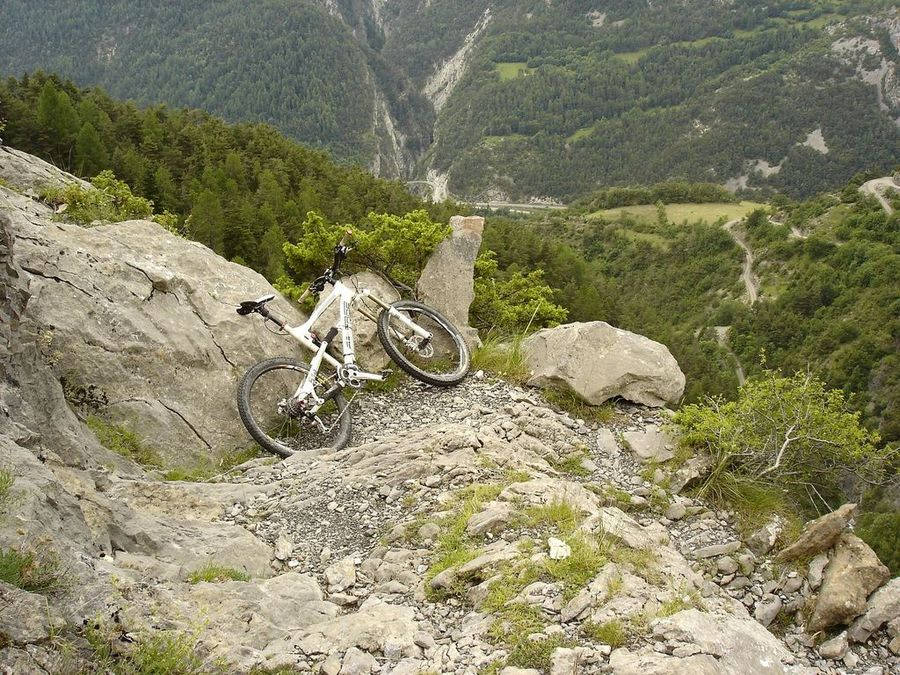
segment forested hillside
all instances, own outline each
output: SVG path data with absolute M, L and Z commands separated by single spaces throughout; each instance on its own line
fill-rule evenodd
M 269 122 L 304 143 L 329 149 L 335 157 L 364 165 L 377 165 L 383 175 L 394 178 L 404 172 L 410 156 L 421 152 L 431 130 L 427 102 L 406 88 L 405 77 L 356 36 L 349 25 L 314 2 L 281 0 L 172 3 L 148 3 L 131 0 L 81 2 L 9 0 L 3 7 L 4 22 L 0 29 L 0 74 L 18 75 L 39 69 L 68 76 L 83 84 L 100 84 L 115 97 L 133 99 L 142 104 L 165 103 L 201 108 L 232 121 Z M 375 45 L 384 38 L 371 34 Z
M 238 259 L 275 281 L 284 272 L 282 244 L 295 239 L 308 211 L 315 211 L 332 222 L 359 223 L 372 211 L 401 215 L 425 205 L 398 183 L 380 180 L 360 168 L 335 165 L 325 153 L 299 146 L 268 125 L 248 124 L 230 125 L 204 112 L 153 107 L 144 109 L 114 100 L 100 90 L 81 90 L 55 77 L 39 74 L 19 80 L 0 81 L 0 123 L 5 119 L 4 143 L 40 156 L 85 178 L 109 168 L 139 195 L 151 199 L 157 211 L 168 211 L 177 216 L 182 231 L 230 259 Z M 433 216 L 446 221 L 452 210 L 449 205 L 427 204 Z
M 485 238 L 503 266 L 545 269 L 547 280 L 575 320 L 602 319 L 668 344 L 688 377 L 686 401 L 711 393 L 732 397 L 738 385 L 733 352 L 748 376 L 770 367 L 789 373 L 811 370 L 829 385 L 844 390 L 867 421 L 887 441 L 900 441 L 900 356 L 897 339 L 900 328 L 900 213 L 888 214 L 876 200 L 857 191 L 865 176 L 859 175 L 841 191 L 798 202 L 780 198 L 755 210 L 738 225 L 755 257 L 754 274 L 761 279 L 761 297 L 752 307 L 747 304 L 740 275 L 743 253 L 722 226 L 724 219 L 701 222 L 671 222 L 658 199 L 667 195 L 704 201 L 716 198 L 712 186 L 673 184 L 638 190 L 611 190 L 593 196 L 588 208 L 534 219 L 492 219 Z M 640 218 L 627 212 L 591 212 L 595 207 L 658 203 L 654 218 Z M 717 204 L 708 211 L 726 211 L 730 204 Z M 900 208 L 900 190 L 893 199 Z
M 197 106 L 232 120 L 267 121 L 302 142 L 329 149 L 337 159 L 360 163 L 385 176 L 426 179 L 441 191 L 448 179 L 450 193 L 470 199 L 522 200 L 546 196 L 568 201 L 605 185 L 647 183 L 674 178 L 711 181 L 738 189 L 776 190 L 798 197 L 841 186 L 861 169 L 887 170 L 899 157 L 896 121 L 900 116 L 897 59 L 900 20 L 891 0 L 737 0 L 725 3 L 692 0 L 676 3 L 648 3 L 642 0 L 375 0 L 152 3 L 130 0 L 38 3 L 10 0 L 4 4 L 0 74 L 17 75 L 42 68 L 141 102 Z

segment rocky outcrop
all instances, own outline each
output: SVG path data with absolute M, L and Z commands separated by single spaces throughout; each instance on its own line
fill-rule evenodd
M 523 344 L 527 365 L 531 372 L 529 386 L 568 388 L 589 404 L 599 405 L 616 396 L 648 406 L 661 406 L 679 401 L 684 389 L 685 378 L 674 358 L 665 346 L 639 335 L 615 328 L 604 322 L 597 321 L 585 323 L 573 323 L 541 330 L 526 339 Z
M 135 221 L 86 228 L 53 220 L 50 210 L 7 190 L 0 198 L 0 214 L 16 242 L 14 257 L 25 278 L 31 297 L 21 321 L 32 336 L 38 336 L 57 376 L 66 383 L 67 396 L 83 405 L 83 414 L 94 414 L 109 422 L 129 429 L 171 463 L 190 463 L 194 458 L 248 447 L 250 441 L 237 415 L 235 393 L 238 377 L 255 361 L 296 350 L 294 344 L 265 330 L 257 320 L 238 316 L 233 309 L 239 302 L 275 291 L 260 275 L 247 268 L 227 262 L 202 245 L 172 235 L 153 222 Z M 302 320 L 286 301 L 275 302 L 273 309 L 295 324 Z
M 72 175 L 41 159 L 7 146 L 0 145 L 0 180 L 23 191 L 30 191 L 36 195 L 42 188 L 51 187 L 60 187 L 70 183 L 76 183 L 85 187 L 89 186 L 86 182 Z
M 864 612 L 869 594 L 887 581 L 890 577 L 889 571 L 879 560 L 877 556 L 864 542 L 854 535 L 845 533 L 836 546 L 833 557 L 825 571 L 825 576 L 812 614 L 807 627 L 810 633 L 847 623 Z
M 450 222 L 452 230 L 450 237 L 439 244 L 428 261 L 417 284 L 417 293 L 423 302 L 436 308 L 460 329 L 471 348 L 480 344 L 477 331 L 469 326 L 469 309 L 474 298 L 474 265 L 481 246 L 485 218 L 454 216 Z

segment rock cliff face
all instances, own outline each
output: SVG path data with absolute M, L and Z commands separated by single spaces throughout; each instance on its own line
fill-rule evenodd
M 90 400 L 92 411 L 137 433 L 163 456 L 172 460 L 228 452 L 248 446 L 247 436 L 236 415 L 234 393 L 238 376 L 262 356 L 292 352 L 294 345 L 265 331 L 258 321 L 237 316 L 233 308 L 241 301 L 275 291 L 258 273 L 223 260 L 205 247 L 167 233 L 160 225 L 143 220 L 87 228 L 54 220 L 51 209 L 6 189 L 0 200 L 5 227 L 16 240 L 11 259 L 27 281 L 30 296 L 21 327 L 39 342 L 56 375 L 64 382 L 69 399 Z M 284 300 L 277 307 L 294 324 L 301 319 Z M 18 184 L 27 187 L 43 179 L 32 173 Z
M 0 188 L 0 542 L 4 562 L 30 557 L 21 577 L 0 579 L 0 672 L 96 672 L 164 652 L 171 672 L 247 672 L 256 667 L 322 673 L 519 672 L 582 673 L 802 673 L 835 672 L 883 673 L 897 667 L 897 580 L 868 596 L 885 573 L 845 528 L 853 507 L 810 526 L 809 573 L 779 569 L 762 546 L 755 555 L 743 545 L 730 516 L 678 491 L 703 468 L 699 457 L 678 466 L 663 411 L 619 401 L 609 422 L 591 424 L 550 408 L 539 393 L 475 375 L 456 388 L 436 390 L 414 383 L 354 401 L 356 444 L 338 452 L 303 452 L 284 461 L 253 459 L 208 482 L 163 481 L 101 445 L 83 423 L 88 408 L 135 426 L 143 439 L 168 439 L 167 462 L 206 444 L 182 429 L 195 418 L 162 412 L 142 416 L 99 395 L 99 385 L 73 401 L 70 380 L 60 381 L 81 353 L 83 373 L 104 376 L 102 391 L 126 384 L 148 398 L 172 394 L 227 425 L 227 411 L 211 409 L 233 395 L 233 364 L 270 353 L 282 343 L 232 320 L 231 292 L 266 290 L 259 278 L 145 222 L 83 228 L 51 220 L 46 208 L 14 190 Z M 819 648 L 801 628 L 813 603 L 818 614 L 850 628 Z M 212 454 L 230 446 L 234 435 L 220 429 L 207 432 Z M 782 640 L 765 628 L 779 615 L 789 627 Z

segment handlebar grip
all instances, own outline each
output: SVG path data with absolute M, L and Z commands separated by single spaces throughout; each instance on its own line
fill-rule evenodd
M 311 294 L 311 289 L 307 288 L 301 295 L 296 302 L 301 303 Z
M 338 245 L 341 246 L 346 246 L 348 245 L 353 234 L 353 230 L 348 228 L 345 232 L 343 236 Z

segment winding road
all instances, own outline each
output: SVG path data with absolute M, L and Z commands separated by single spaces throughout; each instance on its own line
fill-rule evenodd
M 745 252 L 745 259 L 743 264 L 742 279 L 746 288 L 747 293 L 748 303 L 751 306 L 757 302 L 759 294 L 759 285 L 753 273 L 754 258 L 751 250 L 746 242 L 740 234 L 736 232 L 734 228 L 741 220 L 737 219 L 725 223 L 724 228 L 734 240 Z
M 878 189 L 893 189 L 900 192 L 900 187 L 895 182 L 892 177 L 883 177 L 868 181 L 859 187 L 859 191 L 874 196 L 880 203 L 885 210 L 889 215 L 893 213 L 893 209 L 888 201 Z

